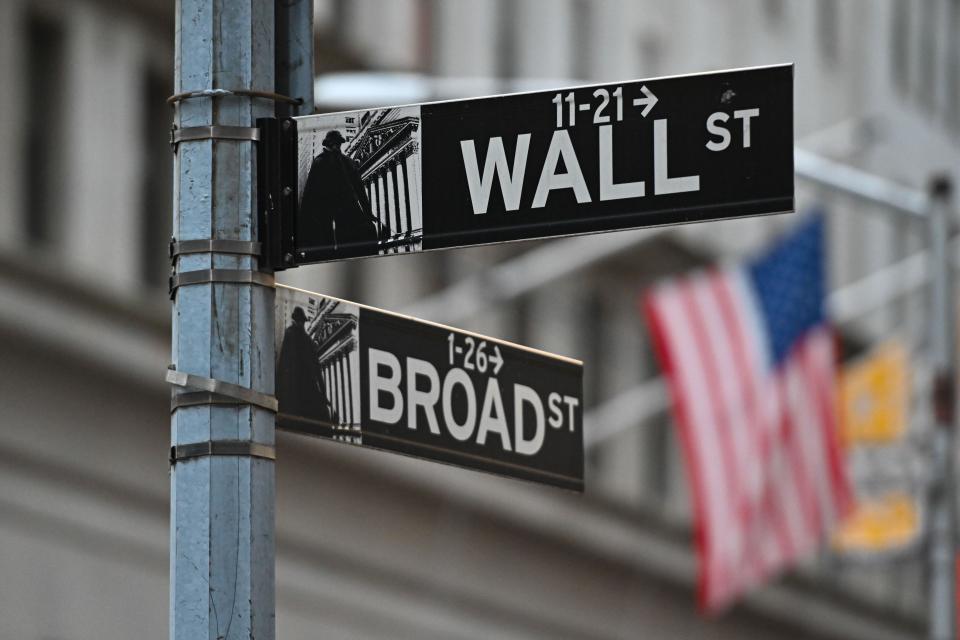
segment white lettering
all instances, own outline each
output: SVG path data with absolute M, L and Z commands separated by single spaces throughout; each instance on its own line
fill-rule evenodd
M 514 396 L 515 444 L 516 452 L 525 455 L 534 455 L 539 451 L 543 444 L 545 433 L 544 413 L 541 399 L 535 390 L 524 385 L 514 383 Z M 524 403 L 531 405 L 534 411 L 536 420 L 534 436 L 530 439 L 525 439 L 524 434 Z
M 707 131 L 712 135 L 720 136 L 720 141 L 711 140 L 706 143 L 706 147 L 712 151 L 722 151 L 729 147 L 731 139 L 731 135 L 728 129 L 721 125 L 716 124 L 719 122 L 725 122 L 729 120 L 729 115 L 724 112 L 714 112 L 708 117 L 706 125 Z
M 759 108 L 753 108 L 734 111 L 734 118 L 741 119 L 743 128 L 743 148 L 749 148 L 751 145 L 751 133 L 750 122 L 751 118 L 759 116 L 760 112 Z
M 558 392 L 551 392 L 548 396 L 548 407 L 550 412 L 550 416 L 548 419 L 550 426 L 554 428 L 559 428 L 562 426 L 563 416 L 560 406 L 561 396 Z
M 572 396 L 564 396 L 564 403 L 568 406 L 569 422 L 569 429 L 572 433 L 575 429 L 575 408 L 579 406 L 579 399 Z
M 485 445 L 487 434 L 492 432 L 499 435 L 504 451 L 512 451 L 509 429 L 507 424 L 499 385 L 496 378 L 489 378 L 481 411 L 477 437 L 477 444 Z
M 474 431 L 476 419 L 476 393 L 472 382 L 469 376 L 463 369 L 453 368 L 447 374 L 444 380 L 442 391 L 442 407 L 444 420 L 447 429 L 454 438 L 460 441 L 466 441 L 470 439 Z M 466 397 L 467 412 L 463 423 L 457 423 L 453 411 L 452 402 L 453 390 L 456 385 L 460 385 L 463 389 Z
M 491 138 L 488 144 L 482 179 L 480 176 L 474 140 L 461 140 L 461 147 L 471 200 L 475 214 L 485 214 L 488 208 L 494 173 L 498 176 L 506 210 L 511 211 L 519 209 L 528 151 L 531 134 L 527 133 L 518 135 L 512 173 L 508 164 L 504 147 L 502 137 Z
M 576 156 L 568 131 L 564 129 L 554 131 L 531 208 L 540 208 L 545 206 L 549 194 L 552 190 L 572 188 L 578 203 L 590 202 L 591 198 Z M 565 173 L 556 173 L 561 156 L 566 169 Z
M 410 430 L 417 430 L 418 407 L 422 407 L 426 416 L 430 432 L 439 436 L 440 431 L 435 411 L 435 406 L 440 396 L 440 383 L 437 371 L 430 362 L 408 356 L 406 366 L 407 396 L 408 400 L 407 423 Z M 420 390 L 417 386 L 418 378 L 426 380 L 429 384 L 426 390 Z
M 599 165 L 600 186 L 599 199 L 603 201 L 639 197 L 643 197 L 645 193 L 645 185 L 643 181 L 629 182 L 617 184 L 613 183 L 613 150 L 612 125 L 599 126 Z
M 400 390 L 401 369 L 399 360 L 392 353 L 373 348 L 369 348 L 368 353 L 370 419 L 375 421 L 387 423 L 397 423 L 401 418 L 403 410 L 403 400 Z M 382 407 L 380 403 L 381 391 L 392 397 L 392 406 L 388 408 Z M 385 367 L 389 369 L 389 375 L 385 377 L 380 375 L 380 367 Z
M 668 177 L 668 146 L 667 119 L 655 119 L 654 124 L 654 171 L 655 177 L 654 194 L 663 195 L 684 192 L 699 191 L 699 176 L 695 175 L 675 178 Z

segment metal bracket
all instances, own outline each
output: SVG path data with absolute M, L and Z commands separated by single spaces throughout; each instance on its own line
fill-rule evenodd
M 220 140 L 260 141 L 260 132 L 259 128 L 224 125 L 211 125 L 194 127 L 178 128 L 174 127 L 171 131 L 170 143 L 175 149 L 179 143 L 187 141 L 205 140 L 209 139 Z
M 210 393 L 230 399 L 239 403 L 253 405 L 275 413 L 278 411 L 278 403 L 275 397 L 252 389 L 231 383 L 177 371 L 173 369 L 168 369 L 166 375 L 166 382 L 172 385 Z
M 193 270 L 175 274 L 170 277 L 169 287 L 171 300 L 173 299 L 178 289 L 183 286 L 212 283 L 251 284 L 271 288 L 275 288 L 275 279 L 273 275 L 257 271 L 228 269 L 205 269 L 203 270 Z
M 214 253 L 255 256 L 260 257 L 262 246 L 260 242 L 237 240 L 213 239 L 191 240 L 178 241 L 171 238 L 169 253 L 171 260 L 180 255 L 202 253 Z
M 258 199 L 259 225 L 258 238 L 265 244 L 261 266 L 278 271 L 297 266 L 296 251 L 296 238 L 298 199 L 298 142 L 297 121 L 293 118 L 260 118 L 255 122 L 261 131 L 261 142 L 256 146 L 258 173 L 257 195 Z
M 212 456 L 246 456 L 272 460 L 276 459 L 275 447 L 259 443 L 240 440 L 213 440 L 202 442 L 171 446 L 170 455 L 170 465 L 175 464 L 179 461 L 192 458 Z

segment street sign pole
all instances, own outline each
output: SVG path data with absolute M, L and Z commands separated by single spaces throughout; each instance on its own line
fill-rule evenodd
M 934 422 L 933 477 L 930 500 L 929 559 L 930 564 L 929 633 L 930 640 L 956 640 L 956 539 L 957 515 L 954 465 L 955 445 L 955 346 L 954 333 L 956 326 L 954 285 L 952 275 L 952 258 L 948 250 L 953 219 L 950 198 L 951 185 L 945 177 L 933 181 L 928 214 L 928 230 L 931 249 L 932 296 L 930 348 L 934 373 Z
M 173 222 L 175 271 L 171 284 L 173 297 L 172 374 L 207 382 L 206 391 L 177 389 L 173 396 L 171 425 L 170 638 L 178 640 L 272 640 L 275 636 L 274 551 L 274 416 L 269 407 L 274 385 L 273 310 L 272 276 L 257 271 L 255 118 L 274 115 L 274 99 L 253 96 L 250 92 L 272 93 L 274 86 L 274 0 L 178 0 L 176 7 L 175 169 Z

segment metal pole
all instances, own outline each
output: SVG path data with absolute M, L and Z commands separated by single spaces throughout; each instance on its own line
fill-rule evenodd
M 933 458 L 933 480 L 930 496 L 929 574 L 930 578 L 929 639 L 934 640 L 956 640 L 955 592 L 956 586 L 955 558 L 956 540 L 956 494 L 954 486 L 954 360 L 955 302 L 951 264 L 948 252 L 949 236 L 952 220 L 950 182 L 946 177 L 932 181 L 928 225 L 932 264 L 930 351 L 935 374 L 933 403 L 935 427 Z
M 274 442 L 274 414 L 245 402 L 223 404 L 222 396 L 177 390 L 176 403 L 186 404 L 185 394 L 199 404 L 174 409 L 171 420 L 172 445 L 206 452 L 174 462 L 171 472 L 170 571 L 170 638 L 178 640 L 272 640 L 275 636 L 274 555 L 274 461 L 252 453 L 272 449 Z M 177 372 L 228 383 L 272 395 L 274 388 L 273 288 L 225 281 L 213 275 L 213 282 L 183 286 L 176 290 L 173 308 L 172 360 Z M 274 91 L 274 0 L 177 0 L 175 93 L 213 89 Z M 207 139 L 186 139 L 177 146 L 175 161 L 173 232 L 176 240 L 256 240 L 255 141 L 218 138 L 214 128 Z M 253 127 L 256 118 L 273 116 L 273 100 L 233 94 L 182 100 L 176 106 L 175 125 L 180 131 L 196 127 Z M 258 269 L 255 256 L 211 252 L 180 255 L 175 266 L 177 274 L 215 269 L 245 271 Z
M 276 44 L 276 89 L 277 93 L 301 100 L 301 104 L 296 106 L 281 103 L 277 105 L 276 115 L 280 117 L 310 115 L 314 110 L 313 35 L 313 0 L 275 0 Z

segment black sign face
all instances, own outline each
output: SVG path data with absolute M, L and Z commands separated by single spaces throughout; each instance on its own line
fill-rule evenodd
M 777 66 L 617 83 L 551 91 L 295 118 L 297 141 L 297 210 L 288 224 L 285 266 L 358 256 L 376 255 L 793 211 L 793 70 L 792 65 Z
M 280 428 L 578 491 L 583 489 L 582 363 L 478 335 L 286 287 L 277 287 L 276 319 L 278 363 L 275 377 L 279 407 L 277 424 Z

